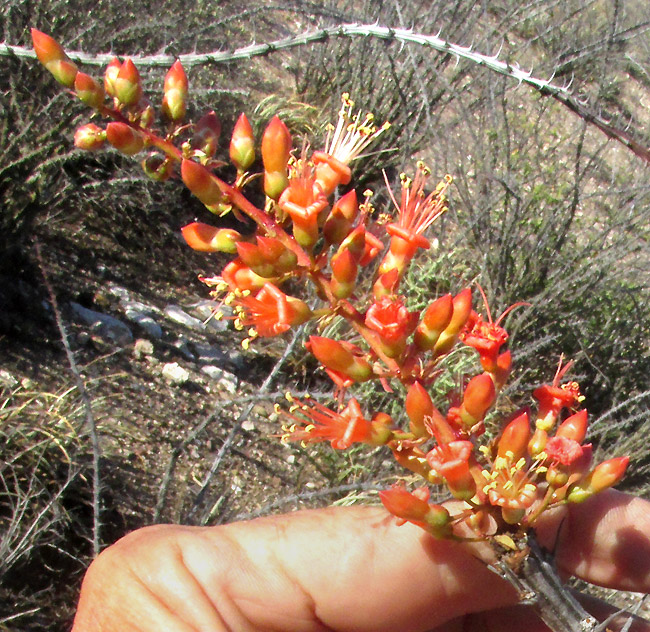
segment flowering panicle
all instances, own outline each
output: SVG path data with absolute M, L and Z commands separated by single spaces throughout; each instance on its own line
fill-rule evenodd
M 141 164 L 146 175 L 159 182 L 179 178 L 211 213 L 249 219 L 245 231 L 194 221 L 181 228 L 182 236 L 192 249 L 229 258 L 217 275 L 201 278 L 233 312 L 234 329 L 246 330 L 245 349 L 259 337 L 277 336 L 313 320 L 323 325 L 336 319 L 349 326 L 342 339 L 312 334 L 304 346 L 335 384 L 339 405 L 332 409 L 310 398 L 290 401 L 282 440 L 309 443 L 328 441 L 337 450 L 359 443 L 387 447 L 400 465 L 427 485 L 444 483 L 463 506 L 454 512 L 429 502 L 428 486 L 411 492 L 399 485 L 379 494 L 384 505 L 398 520 L 412 522 L 436 537 L 464 539 L 469 526 L 471 537 L 499 542 L 528 530 L 547 507 L 583 501 L 621 480 L 630 459 L 619 457 L 594 465 L 591 445 L 587 442 L 587 415 L 577 383 L 563 380 L 571 364 L 560 363 L 553 382 L 535 389 L 536 410 L 517 413 L 493 443 L 482 437 L 487 422 L 503 416 L 498 397 L 511 371 L 513 361 L 503 320 L 516 303 L 493 322 L 483 291 L 487 319 L 473 311 L 471 288 L 431 297 L 422 313 L 412 310 L 409 298 L 399 291 L 400 282 L 417 251 L 431 247 L 426 231 L 446 211 L 452 180 L 448 175 L 428 193 L 429 169 L 419 162 L 413 179 L 402 175 L 400 201 L 389 193 L 398 214 L 391 220 L 372 206 L 368 190 L 360 204 L 354 190 L 336 192 L 351 183 L 351 165 L 389 126 L 376 127 L 373 116 L 356 112 L 348 94 L 343 95 L 341 110 L 322 151 L 310 152 L 306 142 L 297 158 L 290 130 L 276 115 L 270 120 L 258 145 L 247 117 L 242 113 L 234 127 L 224 161 L 219 156 L 221 125 L 216 114 L 210 111 L 193 124 L 187 120 L 189 85 L 181 63 L 175 62 L 164 77 L 160 118 L 144 94 L 142 80 L 133 60 L 112 59 L 101 82 L 78 70 L 55 40 L 40 31 L 31 31 L 38 60 L 80 100 L 92 109 L 96 120 L 77 129 L 75 146 L 94 151 L 107 144 L 129 156 L 148 150 Z M 459 341 L 477 350 L 481 368 L 460 377 L 461 391 L 445 393 L 454 404 L 438 408 L 444 394 L 431 389 Z M 380 410 L 368 419 L 356 398 L 347 398 L 346 390 L 373 379 L 396 396 L 405 391 L 404 415 L 392 417 Z M 366 268 L 383 253 L 374 279 Z M 262 172 L 254 172 L 259 154 Z M 298 298 L 310 295 L 310 305 Z

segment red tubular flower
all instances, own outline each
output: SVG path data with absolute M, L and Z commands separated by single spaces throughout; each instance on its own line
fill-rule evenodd
M 424 187 L 431 172 L 420 162 L 413 182 L 402 174 L 402 189 L 401 204 L 397 203 L 389 187 L 389 193 L 398 211 L 398 222 L 386 224 L 386 231 L 391 235 L 391 239 L 388 251 L 379 267 L 379 278 L 373 289 L 376 296 L 385 293 L 384 285 L 380 281 L 382 276 L 396 269 L 400 278 L 418 248 L 428 249 L 431 243 L 422 235 L 426 230 L 446 209 L 446 201 L 445 192 L 451 182 L 450 176 L 427 196 L 424 192 Z
M 176 60 L 167 73 L 164 80 L 162 108 L 163 114 L 170 120 L 174 122 L 180 122 L 184 118 L 186 111 L 186 99 L 188 91 L 188 82 L 187 77 L 180 60 Z
M 570 480 L 571 474 L 573 481 L 585 472 L 591 462 L 592 452 L 591 444 L 583 445 L 572 439 L 560 436 L 555 436 L 547 440 L 544 451 L 547 456 L 544 462 L 548 467 L 546 479 L 550 485 L 557 488 L 566 485 Z
M 362 350 L 357 346 L 345 341 L 337 341 L 327 338 L 315 336 L 310 336 L 309 341 L 304 345 L 312 353 L 327 370 L 329 375 L 338 384 L 337 378 L 344 382 L 351 380 L 346 386 L 356 382 L 362 382 L 370 379 L 373 375 L 372 367 L 366 359 Z
M 238 316 L 243 326 L 250 326 L 254 327 L 258 335 L 264 337 L 272 337 L 282 334 L 292 327 L 303 323 L 311 317 L 311 310 L 303 301 L 286 295 L 281 290 L 271 283 L 266 283 L 255 297 L 251 296 L 237 297 L 237 305 L 244 309 Z
M 538 413 L 536 423 L 537 428 L 549 432 L 553 427 L 563 408 L 573 408 L 585 398 L 580 394 L 579 385 L 575 382 L 570 382 L 560 385 L 560 381 L 572 365 L 572 361 L 563 366 L 561 359 L 555 376 L 551 385 L 542 385 L 533 392 L 533 396 L 538 400 L 539 404 Z
M 344 409 L 340 412 L 336 412 L 311 399 L 303 401 L 292 399 L 296 404 L 292 411 L 283 413 L 296 423 L 288 427 L 284 427 L 285 433 L 282 438 L 283 441 L 299 441 L 307 443 L 313 443 L 329 441 L 334 449 L 347 449 L 354 443 L 366 443 L 375 445 L 374 440 L 373 425 L 363 415 L 357 399 L 352 398 Z M 293 413 L 300 413 L 300 417 Z
M 452 533 L 450 524 L 452 519 L 447 509 L 440 505 L 428 504 L 429 492 L 427 488 L 418 488 L 412 493 L 408 491 L 401 485 L 394 485 L 390 489 L 379 492 L 380 499 L 387 510 L 398 519 L 399 524 L 410 522 L 424 529 L 437 538 L 449 537 Z
M 384 296 L 374 302 L 367 311 L 365 318 L 366 326 L 379 334 L 383 346 L 383 350 L 390 358 L 398 357 L 405 350 L 406 340 L 416 327 L 419 315 L 417 312 L 409 312 L 399 298 Z
M 288 185 L 282 192 L 278 201 L 279 207 L 290 216 L 293 223 L 293 233 L 297 242 L 305 248 L 311 248 L 316 242 L 319 236 L 318 223 L 319 215 L 327 206 L 327 199 L 314 186 L 314 180 L 315 176 L 313 168 L 304 155 L 291 167 Z
M 476 494 L 476 485 L 470 470 L 470 459 L 472 455 L 473 445 L 470 441 L 457 440 L 444 444 L 440 444 L 431 450 L 427 455 L 427 462 L 436 473 L 445 478 L 451 492 L 455 497 L 464 500 L 468 500 Z
M 36 29 L 32 28 L 31 33 L 34 50 L 40 62 L 54 77 L 61 84 L 69 88 L 73 87 L 78 70 L 76 65 L 70 60 L 61 46 L 50 36 Z
M 130 58 L 126 58 L 122 64 L 113 82 L 113 88 L 115 97 L 123 104 L 127 106 L 136 104 L 142 98 L 142 88 L 140 75 L 135 65 Z
M 255 159 L 255 141 L 252 128 L 245 114 L 241 113 L 233 129 L 230 145 L 229 155 L 231 160 L 239 172 L 245 172 L 253 163 Z
M 205 252 L 225 252 L 233 254 L 237 252 L 236 243 L 242 238 L 241 234 L 234 230 L 224 228 L 220 229 L 200 222 L 194 222 L 181 228 L 182 235 L 188 245 L 195 250 Z
M 132 155 L 136 154 L 142 150 L 144 146 L 144 142 L 141 134 L 126 124 L 121 122 L 109 122 L 106 128 L 106 138 L 110 144 L 123 154 L 128 155 Z
M 351 171 L 348 165 L 362 153 L 373 140 L 390 126 L 385 123 L 379 130 L 374 124 L 374 118 L 371 113 L 362 118 L 360 112 L 355 115 L 351 114 L 354 102 L 349 99 L 349 94 L 345 93 L 342 97 L 342 104 L 337 123 L 331 135 L 327 140 L 325 150 L 314 152 L 312 158 L 316 168 L 316 178 L 315 185 L 320 193 L 327 197 L 333 193 L 337 186 L 349 184 L 351 177 Z
M 263 134 L 261 147 L 261 151 L 264 168 L 264 190 L 267 196 L 272 199 L 277 200 L 288 184 L 287 171 L 287 165 L 290 155 L 292 144 L 291 136 L 286 126 L 278 117 L 274 116 L 269 123 Z

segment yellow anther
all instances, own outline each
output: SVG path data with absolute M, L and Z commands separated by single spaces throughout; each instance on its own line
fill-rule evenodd
M 503 485 L 503 489 L 506 490 L 508 490 L 514 487 L 514 483 L 510 480 L 509 480 Z
M 517 462 L 515 465 L 515 467 L 519 470 L 523 469 L 525 467 L 526 463 L 526 461 L 524 457 L 521 457 Z
M 488 484 L 483 487 L 483 492 L 486 494 L 491 490 L 496 488 L 497 486 L 496 482 L 492 481 L 494 482 L 492 482 Z
M 531 492 L 533 492 L 537 491 L 537 487 L 534 484 L 530 483 L 526 483 L 528 484 L 524 485 L 524 490 Z
M 277 414 L 279 414 L 283 411 L 278 403 L 275 403 L 273 409 L 274 407 L 274 412 Z
M 508 466 L 508 460 L 503 457 L 497 457 L 495 460 L 494 464 L 494 468 L 500 470 L 506 469 Z
M 294 399 L 290 391 L 287 391 L 285 394 L 285 399 L 290 403 L 294 401 Z
M 485 445 L 479 446 L 479 452 L 481 452 L 484 456 L 489 457 L 491 451 L 489 447 Z
M 246 338 L 241 341 L 241 345 L 244 350 L 248 350 L 250 346 L 251 339 L 250 338 Z
M 481 470 L 481 474 L 486 480 L 491 481 L 492 479 L 491 473 L 486 470 Z

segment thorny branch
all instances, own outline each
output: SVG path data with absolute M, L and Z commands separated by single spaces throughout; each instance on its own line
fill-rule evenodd
M 628 132 L 617 127 L 600 115 L 592 111 L 573 95 L 567 87 L 554 84 L 549 80 L 534 77 L 530 71 L 523 70 L 516 64 L 499 60 L 497 55 L 486 55 L 444 39 L 439 36 L 416 33 L 411 29 L 387 27 L 376 24 L 341 24 L 282 38 L 271 42 L 250 45 L 231 51 L 218 51 L 183 54 L 177 56 L 166 54 L 131 56 L 132 61 L 142 67 L 170 67 L 178 58 L 185 68 L 214 64 L 219 64 L 266 55 L 304 45 L 328 41 L 331 37 L 373 37 L 384 40 L 420 45 L 444 54 L 449 54 L 530 86 L 543 96 L 549 96 L 558 101 L 583 120 L 597 128 L 608 137 L 622 144 L 639 157 L 650 163 L 650 149 L 637 141 Z M 109 63 L 115 54 L 109 53 L 93 55 L 78 51 L 67 53 L 72 60 L 87 65 L 101 66 Z M 31 48 L 0 43 L 0 56 L 14 56 L 20 58 L 35 59 L 35 54 Z

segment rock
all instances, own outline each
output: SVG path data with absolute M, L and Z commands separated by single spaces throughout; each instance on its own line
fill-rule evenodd
M 190 361 L 195 361 L 196 357 L 191 348 L 190 343 L 191 342 L 181 335 L 173 344 L 173 348 L 174 347 L 182 354 L 184 358 Z
M 164 308 L 164 315 L 171 320 L 176 323 L 195 330 L 204 331 L 205 327 L 202 321 L 188 314 L 176 305 L 169 305 Z
M 108 341 L 120 346 L 128 346 L 133 340 L 133 335 L 129 327 L 120 320 L 112 316 L 88 309 L 79 304 L 74 302 L 70 302 L 70 306 L 75 317 L 80 321 L 89 326 L 92 334 L 105 341 Z
M 230 359 L 228 354 L 223 352 L 222 350 L 213 346 L 206 344 L 192 342 L 190 346 L 199 362 L 209 364 L 223 365 L 225 363 L 230 363 Z
M 238 379 L 233 375 L 213 365 L 206 365 L 201 368 L 201 372 L 205 374 L 220 385 L 222 389 L 232 394 L 236 394 L 238 387 Z
M 181 367 L 177 362 L 165 364 L 162 369 L 162 376 L 169 382 L 173 384 L 180 385 L 184 384 L 190 380 L 190 373 L 185 368 Z
M 147 356 L 152 356 L 154 352 L 154 347 L 151 341 L 144 339 L 137 339 L 134 345 L 133 354 L 136 359 L 140 359 Z
M 161 327 L 150 315 L 130 308 L 125 309 L 125 317 L 132 322 L 136 323 L 139 326 L 151 337 L 157 339 L 162 338 L 163 332 Z
M 233 310 L 227 306 L 218 304 L 214 301 L 208 300 L 200 300 L 190 306 L 190 311 L 200 319 L 208 329 L 217 332 L 221 332 L 226 331 L 232 327 L 232 320 L 228 320 L 233 315 Z M 222 313 L 221 318 L 216 315 L 217 312 Z

